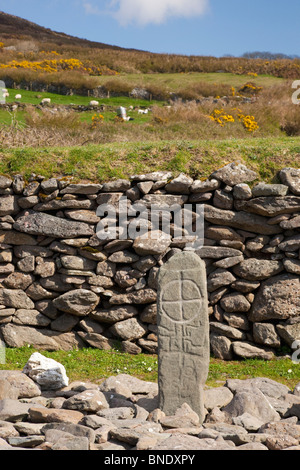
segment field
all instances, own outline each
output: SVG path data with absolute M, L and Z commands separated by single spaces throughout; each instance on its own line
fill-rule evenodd
M 172 171 L 174 175 L 183 172 L 195 178 L 206 178 L 217 168 L 234 161 L 240 161 L 258 173 L 262 181 L 277 182 L 277 172 L 284 167 L 300 167 L 300 108 L 292 103 L 292 82 L 300 77 L 300 60 L 191 57 L 159 54 L 116 48 L 55 35 L 37 28 L 35 34 L 26 36 L 26 23 L 22 25 L 23 36 L 13 35 L 8 28 L 0 34 L 0 80 L 12 79 L 16 88 L 8 88 L 7 106 L 0 106 L 0 174 L 22 174 L 27 180 L 32 172 L 47 177 L 72 176 L 74 181 L 101 182 L 117 178 L 127 178 L 134 174 L 160 170 Z M 71 380 L 100 380 L 112 374 L 128 373 L 147 380 L 157 381 L 157 357 L 149 355 L 129 356 L 116 349 L 110 352 L 89 349 L 81 351 L 44 353 L 64 364 Z M 243 378 L 263 376 L 285 383 L 292 388 L 299 380 L 298 367 L 288 358 L 271 361 L 248 360 L 225 363 L 211 358 L 208 386 L 218 386 L 228 378 Z M 34 349 L 30 347 L 6 351 L 6 364 L 0 365 L 0 369 L 22 369 Z M 72 95 L 26 90 L 25 83 L 71 88 L 78 91 Z M 98 99 L 99 107 L 91 108 L 87 90 L 99 86 L 103 88 L 105 98 Z M 116 117 L 119 106 L 125 107 L 131 120 L 125 122 Z M 148 99 L 135 98 L 132 94 L 132 89 L 141 89 Z M 39 106 L 43 98 L 51 98 L 51 106 Z M 16 101 L 15 94 L 21 94 L 22 98 Z M 146 115 L 138 111 L 149 109 Z
M 109 351 L 102 351 L 95 349 L 89 348 L 78 351 L 62 351 L 52 352 L 42 351 L 43 355 L 51 358 L 63 364 L 71 382 L 77 380 L 99 383 L 106 378 L 112 375 L 123 374 L 129 374 L 147 381 L 156 382 L 158 373 L 157 355 L 141 354 L 134 356 L 120 352 L 119 348 Z M 287 385 L 292 391 L 299 380 L 299 364 L 293 364 L 290 357 L 268 361 L 253 359 L 225 362 L 217 359 L 211 358 L 208 378 L 206 383 L 207 387 L 217 387 L 223 385 L 227 379 L 237 378 L 241 380 L 254 377 L 265 377 Z M 31 355 L 36 350 L 29 346 L 24 348 L 6 350 L 6 364 L 0 364 L 0 370 L 22 370 Z

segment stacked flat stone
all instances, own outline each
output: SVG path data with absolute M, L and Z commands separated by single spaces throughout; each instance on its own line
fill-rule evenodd
M 218 387 L 204 389 L 204 416 L 203 422 L 187 403 L 183 403 L 168 416 L 159 407 L 158 384 L 141 380 L 125 374 L 108 377 L 100 383 L 81 381 L 68 382 L 63 366 L 35 353 L 29 360 L 22 371 L 0 371 L 0 450 L 79 450 L 126 451 L 153 450 L 157 451 L 212 450 L 300 450 L 300 407 L 299 384 L 292 390 L 280 383 L 262 377 L 244 380 L 230 379 Z
M 26 183 L 19 174 L 12 178 L 0 176 L 0 337 L 9 347 L 18 347 L 29 344 L 44 350 L 70 349 L 90 346 L 102 349 L 113 348 L 116 340 L 121 342 L 124 351 L 136 354 L 142 352 L 157 353 L 157 274 L 160 267 L 175 254 L 186 248 L 184 239 L 180 241 L 173 239 L 147 240 L 143 238 L 99 240 L 96 235 L 96 226 L 100 219 L 96 213 L 98 205 L 106 203 L 117 205 L 122 196 L 127 196 L 130 205 L 137 202 L 162 206 L 176 204 L 203 204 L 205 221 L 204 246 L 196 252 L 205 262 L 207 274 L 208 310 L 210 317 L 210 343 L 212 355 L 226 360 L 236 357 L 250 357 L 271 358 L 285 346 L 291 346 L 300 335 L 300 170 L 296 168 L 285 168 L 278 174 L 280 184 L 267 184 L 258 181 L 258 174 L 239 163 L 232 163 L 216 171 L 206 180 L 195 180 L 182 174 L 177 177 L 168 172 L 156 172 L 101 184 L 75 183 L 66 177 L 46 179 L 34 174 Z

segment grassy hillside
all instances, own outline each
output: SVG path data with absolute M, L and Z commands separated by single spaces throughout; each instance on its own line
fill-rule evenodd
M 20 173 L 27 177 L 32 173 L 41 174 L 46 177 L 66 175 L 72 176 L 75 181 L 105 181 L 115 178 L 127 178 L 133 174 L 161 170 L 173 171 L 174 175 L 184 172 L 195 178 L 207 178 L 215 169 L 233 161 L 240 161 L 259 173 L 261 180 L 268 182 L 276 182 L 278 170 L 288 166 L 299 167 L 300 161 L 300 137 L 294 138 L 235 139 L 196 141 L 163 141 L 158 143 L 144 142 L 137 142 L 111 143 L 100 145 L 89 145 L 78 147 L 49 147 L 37 149 L 29 148 L 4 149 L 0 150 L 0 174 L 14 175 Z
M 205 177 L 218 166 L 239 159 L 258 171 L 263 179 L 271 181 L 282 166 L 299 166 L 300 108 L 292 104 L 292 81 L 300 76 L 300 61 L 287 59 L 271 60 L 262 59 L 201 57 L 159 54 L 111 47 L 98 43 L 92 43 L 46 29 L 22 19 L 0 13 L 0 79 L 12 78 L 19 89 L 9 89 L 8 105 L 14 104 L 16 92 L 22 95 L 18 108 L 0 106 L 0 172 L 9 174 L 22 173 L 27 177 L 30 172 L 41 173 L 46 176 L 66 174 L 78 179 L 101 180 L 116 177 L 127 177 L 133 173 L 157 169 L 170 169 L 176 172 L 183 171 L 195 177 Z M 56 94 L 24 90 L 24 81 L 31 83 L 37 81 L 50 85 L 55 83 L 76 89 L 102 86 L 107 97 L 99 100 L 100 106 L 96 109 L 88 108 L 90 98 L 86 96 Z M 117 109 L 120 105 L 126 107 L 130 122 L 124 122 L 117 118 Z M 134 87 L 146 90 L 148 99 L 135 99 L 131 93 Z M 44 97 L 51 97 L 51 106 L 42 109 L 39 104 Z M 139 114 L 141 108 L 149 108 L 149 114 Z

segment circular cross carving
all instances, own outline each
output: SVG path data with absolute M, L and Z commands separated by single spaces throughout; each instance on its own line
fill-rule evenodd
M 170 282 L 163 287 L 161 294 L 161 306 L 162 310 L 172 322 L 183 324 L 192 322 L 197 317 L 202 306 L 202 296 L 199 287 L 194 281 L 181 278 Z

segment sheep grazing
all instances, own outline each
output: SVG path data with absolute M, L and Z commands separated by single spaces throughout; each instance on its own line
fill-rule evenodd
M 22 96 L 21 94 L 17 94 L 16 96 L 15 94 L 15 99 L 19 100 L 23 97 Z
M 89 105 L 92 107 L 99 106 L 99 102 L 94 100 L 93 100 L 91 101 L 90 101 Z
M 149 110 L 150 109 L 139 109 L 138 112 L 140 114 L 148 114 Z
M 41 103 L 42 105 L 46 105 L 51 103 L 51 99 L 49 98 L 46 98 L 42 99 Z
M 5 98 L 9 97 L 9 94 L 6 90 L 3 94 L 4 99 Z

